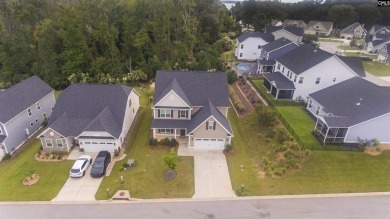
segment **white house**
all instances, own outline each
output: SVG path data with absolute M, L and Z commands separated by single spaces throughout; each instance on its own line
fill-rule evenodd
M 244 60 L 253 61 L 258 59 L 260 52 L 261 46 L 262 46 L 274 40 L 274 36 L 272 34 L 268 34 L 259 32 L 245 32 L 237 38 L 235 52 L 235 56 L 236 56 L 238 60 Z
M 44 150 L 50 150 L 69 151 L 73 146 L 78 145 L 87 152 L 97 152 L 104 150 L 111 152 L 118 150 L 123 146 L 125 138 L 134 120 L 139 108 L 139 95 L 135 89 L 123 85 L 115 84 L 72 84 L 61 93 L 55 106 L 47 127 L 39 137 Z
M 360 22 L 356 22 L 341 30 L 340 34 L 340 38 L 345 39 L 351 39 L 355 38 L 360 39 L 364 39 L 367 34 L 367 30 L 363 27 L 365 26 L 359 23 Z
M 387 44 L 379 51 L 377 60 L 384 63 L 390 64 L 390 43 L 388 44 Z
M 365 72 L 360 59 L 352 57 L 348 57 L 338 56 L 309 45 L 302 45 L 283 56 L 276 58 L 275 69 L 273 73 L 265 74 L 264 85 L 273 96 L 277 99 L 290 99 L 304 101 L 306 102 L 309 94 L 349 79 L 355 77 L 365 77 Z
M 382 39 L 378 39 L 370 41 L 367 43 L 367 47 L 366 48 L 367 52 L 376 53 L 377 53 L 384 48 L 385 45 L 390 43 L 390 35 L 388 35 L 387 38 Z
M 272 34 L 275 38 L 275 40 L 282 38 L 285 38 L 293 42 L 297 43 L 301 43 L 304 31 L 303 28 L 291 26 L 269 26 L 265 28 L 265 33 L 267 33 Z
M 324 143 L 357 143 L 358 139 L 369 140 L 376 139 L 382 143 L 390 143 L 390 137 L 389 133 L 390 127 L 390 89 L 376 85 L 359 77 L 355 77 L 311 94 L 309 96 L 307 108 L 317 119 L 315 128 L 315 132 Z

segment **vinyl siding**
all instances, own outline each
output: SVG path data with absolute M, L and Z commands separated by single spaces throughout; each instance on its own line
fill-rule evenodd
M 366 122 L 350 127 L 344 142 L 351 142 L 355 143 L 356 142 L 358 137 L 362 139 L 368 139 L 368 140 L 376 138 L 380 143 L 390 143 L 390 137 L 389 133 L 390 127 L 390 114 L 385 115 Z
M 248 61 L 256 60 L 259 58 L 260 54 L 260 50 L 258 47 L 258 46 L 262 46 L 266 44 L 267 44 L 267 42 L 260 38 L 256 38 L 250 37 L 245 40 L 237 45 L 235 52 L 235 54 L 238 60 L 250 60 Z M 241 49 L 241 45 L 245 45 L 243 47 L 243 49 Z M 242 53 L 242 57 L 240 57 L 240 53 Z

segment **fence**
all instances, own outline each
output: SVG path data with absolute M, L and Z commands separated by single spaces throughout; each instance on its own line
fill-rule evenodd
M 316 150 L 342 151 L 362 151 L 365 149 L 359 147 L 356 145 L 347 145 L 337 144 L 325 145 L 321 143 L 317 136 L 312 133 L 318 141 L 317 143 L 305 143 L 301 138 L 290 125 L 279 111 L 275 110 L 277 116 L 284 126 L 289 132 L 296 140 L 300 146 L 301 146 L 305 149 Z M 270 107 L 274 108 L 277 106 L 304 106 L 303 102 L 297 102 L 289 100 L 275 100 L 270 94 L 266 93 L 266 89 L 259 89 L 255 83 L 254 83 L 250 77 L 248 80 L 252 85 L 259 95 L 267 102 Z

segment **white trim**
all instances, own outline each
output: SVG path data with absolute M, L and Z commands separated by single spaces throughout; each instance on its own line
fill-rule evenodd
M 50 128 L 53 132 L 54 132 L 61 136 L 65 137 L 65 136 L 61 134 L 57 131 L 50 127 L 46 128 L 43 132 L 42 130 L 41 134 L 35 138 L 41 139 L 40 138 L 40 135 L 44 135 L 49 131 Z
M 369 122 L 373 120 L 377 119 L 384 116 L 390 115 L 390 112 L 389 112 L 385 114 L 383 114 L 381 115 L 367 120 L 357 124 L 350 126 L 350 128 L 360 125 L 364 123 Z
M 159 105 L 159 103 L 163 100 L 172 92 L 187 106 L 192 110 L 192 107 L 187 104 L 177 93 L 172 90 L 170 90 L 164 97 L 159 100 L 156 104 L 152 106 L 154 108 Z
M 231 133 L 218 121 L 215 117 L 211 115 L 211 116 L 206 119 L 198 126 L 191 131 L 193 132 L 188 133 L 188 135 L 192 133 L 196 130 L 206 122 L 212 118 L 228 133 L 232 136 L 233 136 L 233 133 Z M 230 126 L 230 123 L 228 120 L 229 124 Z
M 285 38 L 285 39 L 290 41 L 291 42 L 287 44 L 277 48 L 268 52 L 269 53 L 273 52 L 274 51 L 278 50 L 291 44 L 295 44 L 297 43 L 293 42 L 292 41 L 284 37 L 282 38 Z
M 105 136 L 90 136 L 86 135 L 89 137 L 111 137 L 115 139 L 115 140 L 119 140 L 108 132 L 106 130 L 105 133 L 106 133 L 110 136 L 103 135 Z M 77 139 L 81 136 L 84 136 L 82 135 L 86 132 L 91 132 L 104 133 L 101 131 L 82 131 L 81 134 L 80 134 L 74 138 Z

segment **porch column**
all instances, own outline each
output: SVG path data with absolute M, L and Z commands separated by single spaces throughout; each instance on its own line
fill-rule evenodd
M 275 99 L 278 99 L 279 89 L 277 89 L 276 95 Z
M 228 139 L 229 144 L 231 144 L 231 136 L 229 136 Z
M 314 132 L 316 130 L 317 130 L 318 121 L 318 117 L 315 124 Z
M 323 142 L 325 146 L 325 142 L 330 128 L 328 126 L 327 129 L 326 133 L 324 137 L 324 141 Z
M 176 140 L 176 129 L 174 129 L 174 137 Z
M 188 148 L 190 148 L 191 144 L 191 136 L 188 136 L 188 146 L 187 144 Z
M 153 129 L 153 138 L 155 138 L 156 133 L 156 129 L 153 128 L 152 131 Z

